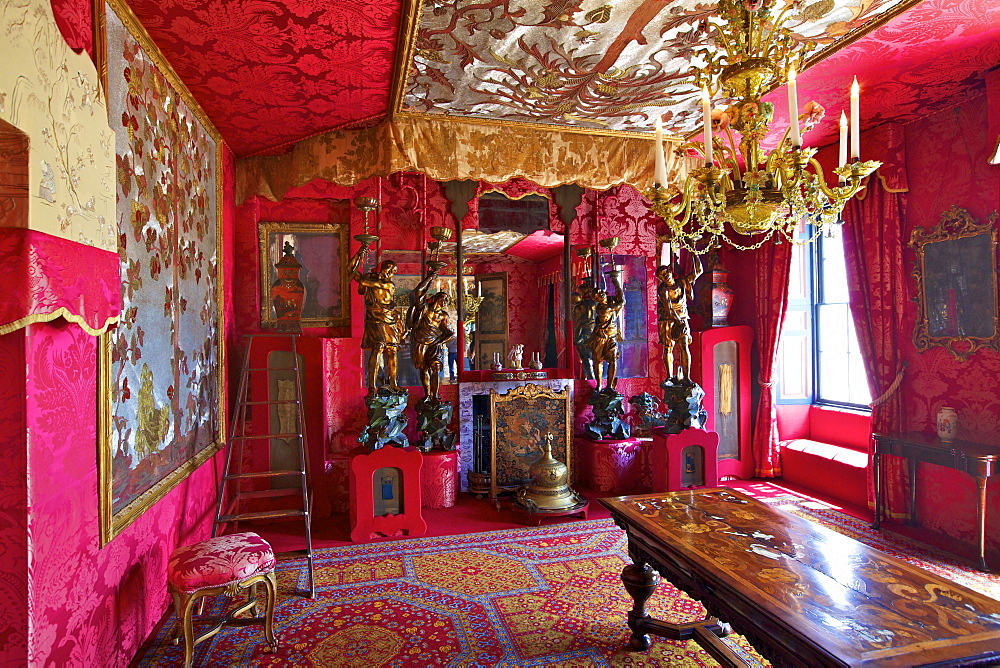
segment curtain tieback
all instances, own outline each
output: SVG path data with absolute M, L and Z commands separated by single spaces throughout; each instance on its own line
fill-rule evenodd
M 758 375 L 757 381 L 760 386 L 766 388 L 770 388 L 774 386 L 774 381 L 764 381 L 762 376 Z
M 882 404 L 889 399 L 890 396 L 895 393 L 900 385 L 905 373 L 907 366 L 907 361 L 904 361 L 901 367 L 890 386 L 878 397 L 871 402 L 870 406 L 874 408 Z

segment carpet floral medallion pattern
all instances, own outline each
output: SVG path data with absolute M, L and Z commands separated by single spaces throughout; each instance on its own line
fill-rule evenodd
M 305 561 L 300 559 L 278 563 L 279 602 L 274 617 L 280 645 L 277 654 L 268 654 L 260 626 L 228 628 L 195 648 L 195 663 L 216 666 L 697 666 L 717 665 L 697 644 L 653 637 L 649 652 L 632 654 L 624 649 L 628 636 L 625 616 L 632 604 L 620 581 L 621 568 L 629 562 L 625 550 L 625 535 L 607 519 L 544 527 L 350 546 L 320 550 L 316 562 L 317 597 L 311 600 L 291 592 L 305 589 Z M 702 606 L 664 582 L 648 604 L 650 615 L 677 622 L 700 619 L 706 614 Z M 172 615 L 144 656 L 138 658 L 138 666 L 176 665 L 183 653 L 171 643 Z M 754 666 L 765 664 L 743 638 L 733 634 L 724 640 Z M 218 615 L 226 609 L 221 597 L 207 614 Z

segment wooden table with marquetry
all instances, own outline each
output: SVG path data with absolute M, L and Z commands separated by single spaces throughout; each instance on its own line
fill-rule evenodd
M 628 615 L 630 650 L 648 650 L 650 633 L 676 639 L 693 639 L 724 666 L 746 666 L 742 658 L 719 639 L 732 629 L 744 635 L 763 656 L 778 666 L 836 666 L 993 665 L 1000 660 L 1000 602 L 888 555 L 813 522 L 769 506 L 731 489 L 698 490 L 600 499 L 628 536 L 628 550 L 633 563 L 623 569 L 622 580 L 635 605 Z M 644 609 L 661 576 L 705 605 L 709 618 L 679 626 L 651 618 Z

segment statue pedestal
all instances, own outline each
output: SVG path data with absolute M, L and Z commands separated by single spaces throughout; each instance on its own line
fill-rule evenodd
M 652 475 L 652 492 L 657 493 L 674 491 L 697 487 L 718 487 L 718 468 L 717 453 L 720 436 L 716 433 L 694 428 L 689 428 L 675 434 L 668 433 L 665 428 L 654 428 L 650 459 Z
M 367 542 L 378 538 L 399 536 L 418 537 L 426 533 L 427 526 L 421 515 L 421 471 L 424 456 L 414 448 L 385 447 L 371 452 L 360 452 L 351 459 L 350 478 L 351 540 L 355 542 Z
M 423 508 L 450 508 L 456 504 L 458 484 L 457 472 L 458 456 L 457 451 L 432 451 L 423 455 L 423 464 L 420 475 L 420 480 Z
M 577 480 L 579 485 L 595 492 L 621 494 L 634 494 L 648 491 L 643 483 L 643 469 L 648 453 L 649 441 L 638 438 L 594 440 L 577 436 L 574 440 L 574 450 L 576 454 Z

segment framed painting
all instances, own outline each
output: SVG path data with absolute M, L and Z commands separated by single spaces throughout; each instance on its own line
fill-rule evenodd
M 99 53 L 100 69 L 106 73 L 110 127 L 115 131 L 117 212 L 123 307 L 120 323 L 104 335 L 99 346 L 99 419 L 98 454 L 100 536 L 102 545 L 108 543 L 219 449 L 225 424 L 221 371 L 225 368 L 221 321 L 222 286 L 221 241 L 222 164 L 221 137 L 148 37 L 123 1 L 113 0 L 96 19 L 105 29 L 104 50 Z
M 476 365 L 478 369 L 485 370 L 490 369 L 495 357 L 499 356 L 500 363 L 506 367 L 507 349 L 507 339 L 488 339 L 480 338 L 478 341 L 478 352 L 476 358 Z
M 480 336 L 487 338 L 501 338 L 506 339 L 508 334 L 507 289 L 507 277 L 506 273 L 476 275 L 476 279 L 479 295 L 482 299 L 477 314 L 477 330 Z
M 997 243 L 996 212 L 990 215 L 986 223 L 979 224 L 964 208 L 953 206 L 942 215 L 938 225 L 932 228 L 916 228 L 911 235 L 910 245 L 917 252 L 917 262 L 913 274 L 917 283 L 918 315 L 914 336 L 915 346 L 921 351 L 937 346 L 943 346 L 960 361 L 966 360 L 980 348 L 1000 350 L 1000 321 L 998 308 L 996 247 Z
M 530 483 L 530 467 L 544 453 L 544 441 L 546 434 L 553 434 L 552 456 L 567 466 L 568 480 L 572 480 L 572 422 L 571 417 L 572 397 L 569 385 L 558 391 L 527 382 L 503 394 L 490 390 L 491 459 L 490 476 L 490 498 L 496 502 L 501 492 L 515 490 Z
M 279 280 L 275 264 L 289 251 L 300 264 L 299 279 L 303 283 L 304 293 L 301 323 L 303 327 L 345 327 L 350 325 L 350 298 L 347 271 L 349 232 L 347 224 L 261 222 L 259 227 L 261 322 L 263 328 L 277 327 L 275 305 L 272 299 L 272 287 Z

